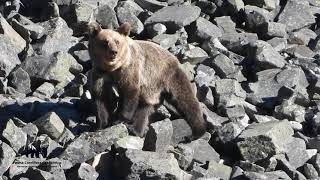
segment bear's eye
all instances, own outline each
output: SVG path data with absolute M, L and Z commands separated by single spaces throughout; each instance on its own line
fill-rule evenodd
M 109 46 L 107 41 L 103 41 L 100 43 L 101 47 L 106 48 L 110 47 Z
M 119 40 L 115 40 L 115 42 L 118 46 L 120 42 L 119 41 Z

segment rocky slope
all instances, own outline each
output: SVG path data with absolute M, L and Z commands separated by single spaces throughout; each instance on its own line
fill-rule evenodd
M 318 134 L 320 130 L 320 30 L 319 25 L 320 3 L 316 0 L 153 0 L 13 0 L 0 2 L 0 179 L 47 180 L 80 179 L 84 180 L 99 179 L 250 179 L 293 179 L 297 180 L 310 179 L 320 179 L 320 138 Z M 153 116 L 158 120 L 150 125 L 148 133 L 144 139 L 129 135 L 126 125 L 118 124 L 100 131 L 94 131 L 95 117 L 92 112 L 88 82 L 91 65 L 87 49 L 86 24 L 91 20 L 96 20 L 105 28 L 116 28 L 124 22 L 129 22 L 133 27 L 131 35 L 134 39 L 143 39 L 155 42 L 167 49 L 178 57 L 184 70 L 193 84 L 208 124 L 208 131 L 203 137 L 191 142 L 187 140 L 192 131 L 172 105 L 165 101 Z

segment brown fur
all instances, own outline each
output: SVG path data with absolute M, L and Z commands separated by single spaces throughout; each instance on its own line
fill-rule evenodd
M 109 82 L 118 88 L 120 96 L 120 109 L 118 113 L 120 119 L 128 122 L 132 122 L 135 133 L 140 136 L 143 136 L 147 128 L 149 115 L 154 111 L 154 106 L 160 103 L 162 93 L 170 93 L 174 102 L 176 101 L 177 109 L 182 112 L 193 131 L 193 135 L 197 137 L 201 136 L 205 131 L 205 123 L 203 119 L 199 103 L 192 90 L 191 85 L 186 76 L 179 67 L 179 63 L 176 57 L 166 50 L 154 43 L 146 41 L 133 40 L 128 36 L 130 28 L 128 24 L 121 25 L 118 32 L 108 29 L 102 29 L 96 24 L 90 26 L 89 52 L 93 62 L 93 72 L 100 75 L 100 85 L 99 78 L 95 78 L 95 82 L 97 88 L 93 92 L 98 110 L 99 121 L 106 121 L 109 115 L 105 115 L 108 108 L 108 104 L 107 99 L 104 94 L 109 92 L 101 85 L 101 81 L 105 83 Z M 102 77 L 107 75 L 112 79 L 109 81 Z

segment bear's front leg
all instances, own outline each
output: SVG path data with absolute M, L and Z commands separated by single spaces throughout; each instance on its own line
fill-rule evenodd
M 102 129 L 108 126 L 109 119 L 112 113 L 116 106 L 116 98 L 112 90 L 112 85 L 108 80 L 107 76 L 98 76 L 94 73 L 93 73 L 91 78 L 91 92 L 93 96 L 94 107 L 96 118 L 96 123 L 97 129 Z
M 119 119 L 124 121 L 127 123 L 131 123 L 132 121 L 133 116 L 138 106 L 139 102 L 139 89 L 135 89 L 124 89 L 120 95 L 121 102 L 120 103 Z

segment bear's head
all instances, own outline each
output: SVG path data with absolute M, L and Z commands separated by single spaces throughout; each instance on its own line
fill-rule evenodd
M 89 24 L 88 28 L 89 38 L 89 52 L 95 66 L 99 67 L 101 70 L 105 70 L 112 71 L 116 69 L 121 65 L 125 58 L 124 56 L 127 54 L 128 44 L 127 39 L 129 35 L 130 31 L 130 25 L 127 23 L 122 24 L 116 31 L 109 29 L 102 29 L 98 23 L 94 22 Z

